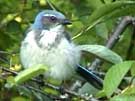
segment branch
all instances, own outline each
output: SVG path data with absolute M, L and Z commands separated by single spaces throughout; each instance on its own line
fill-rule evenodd
M 86 101 L 91 99 L 93 97 L 89 96 L 81 95 L 73 91 L 71 91 L 62 87 L 55 86 L 51 84 L 44 82 L 41 80 L 37 80 L 39 79 L 31 78 L 33 79 L 29 79 L 34 82 L 35 82 L 39 85 L 45 86 L 51 88 L 55 90 L 60 91 L 60 93 L 65 94 L 67 94 L 71 96 L 75 96 L 79 98 L 84 99 Z M 49 96 L 49 97 L 55 99 L 53 98 L 57 99 L 56 98 L 61 100 L 66 99 L 68 98 L 62 98 L 61 96 L 57 97 L 52 97 L 52 96 L 45 93 L 41 90 L 39 89 L 37 89 L 29 85 L 24 85 L 24 87 L 25 87 L 32 90 L 40 93 L 44 95 Z M 6 72 L 8 72 L 12 74 L 13 74 L 13 76 L 19 75 L 18 74 L 18 73 L 14 71 L 7 68 L 1 66 L 0 69 Z
M 6 72 L 8 72 L 12 74 L 14 75 L 12 76 L 16 76 L 18 73 L 12 70 L 5 67 L 0 66 L 0 69 Z
M 29 85 L 25 85 L 21 87 L 25 87 L 29 89 L 39 93 L 53 99 L 58 99 L 58 98 L 53 96 L 49 94 L 43 93 L 45 92 L 41 90 L 36 88 Z
M 118 41 L 120 37 L 120 35 L 122 35 L 126 28 L 131 24 L 132 24 L 132 23 L 134 20 L 134 18 L 129 16 L 125 16 L 116 27 L 114 31 L 113 31 L 111 35 L 112 35 L 107 42 L 105 46 L 110 49 L 111 49 L 115 46 Z M 94 70 L 102 64 L 102 61 L 98 58 L 96 58 L 92 63 L 90 67 L 89 66 L 90 71 L 91 69 Z

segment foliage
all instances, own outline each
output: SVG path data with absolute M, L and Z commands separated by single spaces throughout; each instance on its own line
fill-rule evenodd
M 71 34 L 73 41 L 77 44 L 79 44 L 79 48 L 84 51 L 87 51 L 82 58 L 81 63 L 88 67 L 92 62 L 95 57 L 100 57 L 104 62 L 97 72 L 100 74 L 101 71 L 106 74 L 103 83 L 103 89 L 98 92 L 96 88 L 95 92 L 88 86 L 82 86 L 82 90 L 75 91 L 75 93 L 71 92 L 65 91 L 72 95 L 72 100 L 77 101 L 83 99 L 88 99 L 82 95 L 86 95 L 94 94 L 94 98 L 102 98 L 106 97 L 105 100 L 109 100 L 114 101 L 118 100 L 123 101 L 133 101 L 135 98 L 135 86 L 132 80 L 135 74 L 135 65 L 133 60 L 135 59 L 135 45 L 132 46 L 130 40 L 135 44 L 135 41 L 130 33 L 135 34 L 133 32 L 133 28 L 130 26 L 124 31 L 116 42 L 116 46 L 111 50 L 105 47 L 105 43 L 110 39 L 111 33 L 116 28 L 116 24 L 125 16 L 135 16 L 135 0 L 58 0 L 0 0 L 0 6 L 1 7 L 0 12 L 1 16 L 0 17 L 0 67 L 4 67 L 14 71 L 12 74 L 4 70 L 0 69 L 0 101 L 7 101 L 9 100 L 14 101 L 18 100 L 21 101 L 42 100 L 40 101 L 47 100 L 52 100 L 53 97 L 50 95 L 54 95 L 59 98 L 61 92 L 56 92 L 56 90 L 62 90 L 59 88 L 51 85 L 47 85 L 52 88 L 41 87 L 41 90 L 35 89 L 38 88 L 36 83 L 32 83 L 25 80 L 27 80 L 46 71 L 46 67 L 39 66 L 35 66 L 33 69 L 29 70 L 23 71 L 16 77 L 14 77 L 18 71 L 22 69 L 19 60 L 19 55 L 20 45 L 22 40 L 25 36 L 26 29 L 32 24 L 37 13 L 42 10 L 47 9 L 52 9 L 52 7 L 64 13 L 68 18 L 72 20 L 73 24 L 67 28 Z M 30 87 L 24 84 L 24 82 L 29 84 L 36 88 L 30 88 Z M 130 49 L 131 51 L 130 44 L 133 52 L 129 52 Z M 81 93 L 81 95 L 77 95 L 76 93 Z M 127 81 L 126 77 L 130 77 Z M 13 83 L 17 85 L 9 85 Z M 66 98 L 66 95 L 61 96 Z M 23 84 L 18 84 L 18 82 L 21 83 Z M 49 96 L 47 95 L 49 91 Z

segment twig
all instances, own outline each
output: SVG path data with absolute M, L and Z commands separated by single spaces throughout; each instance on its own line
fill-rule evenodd
M 29 89 L 39 93 L 53 99 L 58 99 L 58 98 L 46 93 L 43 91 L 39 89 L 36 89 L 36 88 L 29 85 L 25 85 L 22 87 L 25 87 Z M 59 99 L 60 99 L 60 98 L 59 97 Z
M 51 84 L 44 82 L 44 84 L 43 86 L 47 86 L 48 87 L 56 90 L 59 91 L 64 94 L 70 94 L 68 95 L 72 96 L 70 95 L 78 97 L 87 101 L 88 100 L 92 97 L 88 96 L 87 96 L 79 94 L 73 91 L 71 91 L 62 87 L 55 86 Z M 31 80 L 37 83 L 37 84 L 42 83 L 43 83 L 43 82 L 35 79 L 33 79 Z M 59 97 L 58 99 L 64 99 L 60 97 Z
M 125 30 L 128 26 L 130 23 L 131 25 L 134 19 L 132 18 L 134 17 L 126 16 L 125 16 L 118 25 L 115 29 L 115 30 L 112 34 L 112 35 L 108 41 L 106 45 L 107 48 L 112 49 L 114 46 L 118 41 L 120 37 L 120 35 L 122 35 Z
M 124 30 L 127 28 L 130 23 L 131 25 L 134 19 L 132 18 L 134 17 L 126 16 L 125 16 L 117 26 L 113 32 L 112 31 L 112 35 L 107 42 L 105 46 L 110 49 L 112 49 L 118 41 L 120 37 L 121 34 L 123 34 Z M 94 70 L 102 64 L 102 61 L 98 58 L 96 58 L 92 63 L 90 67 L 88 68 Z
M 8 72 L 14 75 L 15 77 L 18 73 L 12 70 L 5 67 L 0 66 L 0 69 L 4 71 Z
M 32 78 L 31 81 L 35 82 L 39 85 L 46 86 L 55 90 L 59 91 L 63 93 L 68 94 L 71 96 L 71 95 L 74 96 L 81 98 L 87 101 L 88 100 L 92 97 L 89 96 L 81 95 L 73 91 L 71 91 L 67 89 L 61 87 L 55 86 L 51 84 L 41 81 L 43 80 L 38 80 L 34 78 Z M 7 68 L 5 68 L 1 66 L 0 69 L 7 72 L 11 73 L 15 76 L 16 75 L 18 75 L 18 73 L 14 71 Z M 42 90 L 38 89 L 35 88 L 29 85 L 25 86 L 27 85 L 24 86 L 26 87 L 40 93 L 46 95 L 47 96 L 47 94 L 45 94 Z M 60 97 L 58 97 L 60 98 L 56 97 L 59 99 L 64 99 Z
M 11 52 L 1 51 L 0 50 L 0 54 L 5 54 L 12 55 L 12 53 Z
M 100 72 L 92 70 L 91 71 L 91 72 L 98 76 L 102 78 L 106 75 L 105 74 L 104 72 Z

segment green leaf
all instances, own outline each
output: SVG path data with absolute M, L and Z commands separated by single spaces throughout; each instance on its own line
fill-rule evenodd
M 48 77 L 47 80 L 47 82 L 56 86 L 60 86 L 62 84 L 62 80 L 58 80 L 51 77 Z
M 135 76 L 135 64 L 133 64 L 133 67 L 131 69 L 131 75 L 134 76 Z
M 18 97 L 13 97 L 11 101 L 29 101 L 31 100 L 21 96 L 16 96 Z
M 60 93 L 56 90 L 48 87 L 45 87 L 44 90 L 44 92 L 52 95 L 58 95 Z
M 100 90 L 102 91 L 99 91 L 96 95 L 97 98 L 101 98 L 106 96 L 106 94 L 104 90 Z
M 14 20 L 13 20 L 9 22 L 8 21 L 7 28 L 7 32 L 16 33 L 21 32 L 21 25 L 19 24 L 20 23 Z
M 18 74 L 15 78 L 15 84 L 19 84 L 24 82 L 29 79 L 38 75 L 46 72 L 48 69 L 47 67 L 41 64 L 35 66 L 33 66 L 26 69 Z
M 81 45 L 77 47 L 80 49 L 80 50 L 90 52 L 90 53 L 99 57 L 107 61 L 115 64 L 118 63 L 122 62 L 122 58 L 114 52 L 107 48 L 103 46 L 99 45 Z
M 135 86 L 133 85 L 130 86 L 124 89 L 120 95 L 116 96 L 115 95 L 112 99 L 111 97 L 111 101 L 134 101 L 135 97 Z
M 6 80 L 7 82 L 5 85 L 5 87 L 9 89 L 13 87 L 14 85 L 14 77 L 13 76 L 9 76 L 9 78 L 8 76 Z
M 108 4 L 106 3 L 110 3 L 114 0 L 104 0 L 105 3 Z
M 79 87 L 78 93 L 81 94 L 87 94 L 85 93 L 95 95 L 98 91 L 99 90 L 94 87 L 89 83 L 85 83 L 80 89 Z
M 135 10 L 135 5 L 132 5 L 128 6 L 123 7 L 125 8 L 119 9 L 116 10 L 104 17 L 104 20 L 109 20 L 111 16 L 112 19 L 118 17 L 130 15 L 133 16 L 135 15 L 135 12 L 134 8 Z
M 119 9 L 123 9 L 123 8 L 128 6 L 129 7 L 128 9 L 127 7 L 127 12 L 123 12 L 122 15 L 123 17 L 123 13 L 125 15 L 129 14 L 130 10 L 128 10 L 130 8 L 133 9 L 133 5 L 135 5 L 135 2 L 133 1 L 116 1 L 118 2 L 114 2 L 112 3 L 106 4 L 96 9 L 89 18 L 89 21 L 90 25 L 86 28 L 86 32 L 87 31 L 93 27 L 98 23 L 102 21 L 106 20 L 106 16 L 107 16 L 111 19 L 111 16 L 108 16 L 110 14 Z
M 90 6 L 93 10 L 103 5 L 102 1 L 100 0 L 88 0 Z
M 31 97 L 31 92 L 32 94 L 31 89 L 27 88 L 28 87 L 18 85 L 18 86 L 15 87 L 18 89 L 18 93 L 28 98 L 30 95 Z
M 121 96 L 122 95 L 135 95 L 135 85 L 132 85 L 128 87 L 122 92 Z
M 135 99 L 135 95 L 117 95 L 119 96 L 114 96 L 114 97 L 109 100 L 111 101 L 134 101 Z
M 129 70 L 132 66 L 135 61 L 126 61 L 121 63 L 120 63 L 112 66 L 106 74 L 103 84 L 104 84 L 103 87 L 103 88 L 105 92 L 108 97 L 112 95 L 113 93 L 117 88 L 125 75 Z
M 95 27 L 97 35 L 98 35 L 104 39 L 107 39 L 108 38 L 108 34 L 109 32 L 105 23 L 99 23 L 101 24 L 97 24 Z

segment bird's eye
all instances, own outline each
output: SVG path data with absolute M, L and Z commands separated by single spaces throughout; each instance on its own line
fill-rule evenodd
M 51 16 L 50 19 L 50 20 L 54 22 L 58 19 L 54 16 Z

